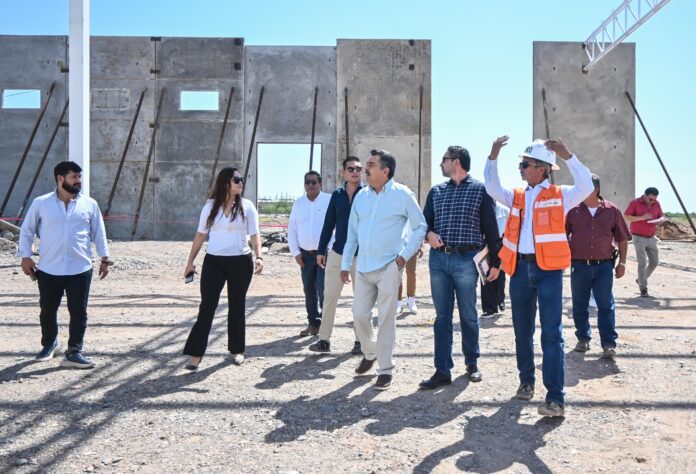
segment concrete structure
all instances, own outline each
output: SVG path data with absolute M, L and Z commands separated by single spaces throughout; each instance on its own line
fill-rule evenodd
M 339 40 L 336 47 L 281 47 L 245 46 L 242 38 L 189 38 L 91 37 L 91 195 L 105 208 L 141 92 L 146 92 L 110 212 L 107 229 L 111 238 L 129 238 L 148 156 L 159 98 L 163 103 L 136 238 L 170 240 L 192 238 L 200 208 L 205 198 L 230 92 L 234 89 L 218 167 L 233 166 L 243 169 L 251 149 L 250 178 L 244 195 L 255 201 L 257 185 L 256 147 L 258 143 L 310 143 L 315 86 L 318 90 L 315 142 L 322 144 L 321 165 L 325 191 L 332 191 L 338 182 L 337 169 L 348 151 L 365 159 L 371 148 L 386 148 L 397 156 L 397 178 L 425 197 L 430 186 L 431 139 L 430 70 L 430 40 Z M 67 38 L 61 37 L 0 36 L 0 89 L 40 89 L 44 98 L 52 81 L 58 81 L 55 93 L 4 216 L 15 216 L 66 98 Z M 0 110 L 0 193 L 4 196 L 37 116 L 39 110 Z M 47 192 L 53 187 L 52 169 L 56 162 L 67 159 L 67 133 L 62 128 L 32 196 Z M 181 91 L 218 91 L 219 110 L 180 110 Z M 261 87 L 265 88 L 255 143 L 250 144 Z M 348 89 L 349 136 L 346 140 L 344 89 Z
M 628 91 L 635 99 L 635 43 L 625 43 L 618 46 L 587 73 L 583 73 L 582 67 L 588 60 L 581 43 L 563 42 L 535 42 L 533 50 L 533 129 L 535 138 L 546 138 L 542 88 L 546 94 L 549 133 L 551 137 L 561 137 L 571 150 L 576 153 L 591 170 L 601 178 L 603 196 L 623 209 L 635 195 L 635 117 L 625 95 Z M 561 164 L 561 171 L 556 173 L 556 183 L 569 183 L 568 168 Z

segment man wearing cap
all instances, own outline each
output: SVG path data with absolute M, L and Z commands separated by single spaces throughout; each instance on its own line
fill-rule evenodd
M 594 296 L 598 308 L 597 323 L 604 358 L 611 358 L 615 356 L 617 334 L 615 328 L 615 304 L 612 292 L 614 276 L 621 279 L 625 272 L 629 231 L 621 212 L 614 204 L 600 197 L 600 178 L 592 174 L 594 190 L 584 201 L 569 212 L 566 219 L 566 232 L 568 236 L 571 253 L 571 281 L 573 316 L 578 341 L 574 349 L 577 352 L 587 352 L 590 348 L 591 333 L 588 308 L 591 292 Z M 619 261 L 614 273 L 614 262 L 613 255 L 615 242 L 618 247 Z
M 659 193 L 656 187 L 648 187 L 643 195 L 630 202 L 624 214 L 625 219 L 630 223 L 630 229 L 638 263 L 638 277 L 636 281 L 639 287 L 641 297 L 648 297 L 648 279 L 658 265 L 659 261 L 659 253 L 655 236 L 657 224 L 664 218 L 660 203 L 656 200 Z
M 486 192 L 511 210 L 504 233 L 503 245 L 499 253 L 502 270 L 511 277 L 509 289 L 515 338 L 517 364 L 520 382 L 516 395 L 519 399 L 529 400 L 533 397 L 535 381 L 534 348 L 533 338 L 537 305 L 540 313 L 543 383 L 547 390 L 546 400 L 539 408 L 539 414 L 545 416 L 564 416 L 564 345 L 562 333 L 562 272 L 571 264 L 571 254 L 565 231 L 565 216 L 568 211 L 583 201 L 593 190 L 591 172 L 567 148 L 561 140 L 535 140 L 520 156 L 519 168 L 522 179 L 527 182 L 526 188 L 506 189 L 501 186 L 497 166 L 497 159 L 501 148 L 507 145 L 509 137 L 503 135 L 494 141 L 484 172 Z M 557 156 L 565 161 L 574 180 L 574 186 L 558 186 L 549 183 L 550 171 L 561 169 L 555 164 Z

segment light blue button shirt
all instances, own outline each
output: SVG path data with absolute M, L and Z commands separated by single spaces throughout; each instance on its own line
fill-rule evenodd
M 58 276 L 80 274 L 92 268 L 91 245 L 94 241 L 99 257 L 109 257 L 104 222 L 97 202 L 93 199 L 79 194 L 69 202 L 67 208 L 55 191 L 34 199 L 23 222 L 20 232 L 18 257 L 32 257 L 32 248 L 35 236 L 40 237 L 38 269 L 43 272 Z
M 342 270 L 348 271 L 358 246 L 360 250 L 356 262 L 357 271 L 365 273 L 380 269 L 401 255 L 407 261 L 418 251 L 424 239 L 427 229 L 427 224 L 413 192 L 406 186 L 389 180 L 378 194 L 369 186 L 364 188 L 355 196 L 349 220 L 347 238 L 342 258 Z M 413 233 L 406 240 L 404 229 L 408 223 Z

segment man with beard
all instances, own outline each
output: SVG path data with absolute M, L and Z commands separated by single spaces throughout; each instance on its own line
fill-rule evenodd
M 103 219 L 97 201 L 81 194 L 81 167 L 74 162 L 64 161 L 55 165 L 54 174 L 57 184 L 56 190 L 33 200 L 20 231 L 18 258 L 22 258 L 21 265 L 23 272 L 38 282 L 40 297 L 40 319 L 42 335 L 41 342 L 43 347 L 36 357 L 38 361 L 50 360 L 59 349 L 57 312 L 64 293 L 67 298 L 67 304 L 70 317 L 68 348 L 61 366 L 70 368 L 89 369 L 96 365 L 82 354 L 84 336 L 87 324 L 87 305 L 92 276 L 91 243 L 95 244 L 100 258 L 99 275 L 103 280 L 109 272 L 108 248 Z M 40 236 L 38 267 L 32 258 L 35 236 Z

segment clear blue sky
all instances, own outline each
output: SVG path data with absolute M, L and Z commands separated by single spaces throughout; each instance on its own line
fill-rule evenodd
M 511 136 L 509 155 L 525 147 L 532 137 L 532 41 L 583 41 L 622 0 L 470 1 L 421 1 L 399 0 L 335 2 L 328 1 L 140 0 L 92 0 L 92 34 L 99 35 L 244 37 L 247 45 L 335 45 L 337 38 L 432 39 L 432 119 L 433 157 L 437 162 L 448 144 L 461 144 L 469 149 L 473 158 L 472 174 L 479 177 L 492 140 L 503 133 Z M 695 1 L 673 0 L 628 39 L 637 44 L 637 105 L 689 210 L 696 211 L 696 172 L 690 142 L 695 133 L 696 93 L 693 79 L 696 75 L 696 32 L 693 27 L 696 10 Z M 68 34 L 68 0 L 0 0 L 0 34 Z M 640 128 L 636 130 L 636 188 L 639 193 L 650 184 L 659 187 L 664 210 L 676 211 L 680 208 Z M 502 180 L 511 185 L 519 182 L 513 169 Z M 435 162 L 433 183 L 441 179 Z

